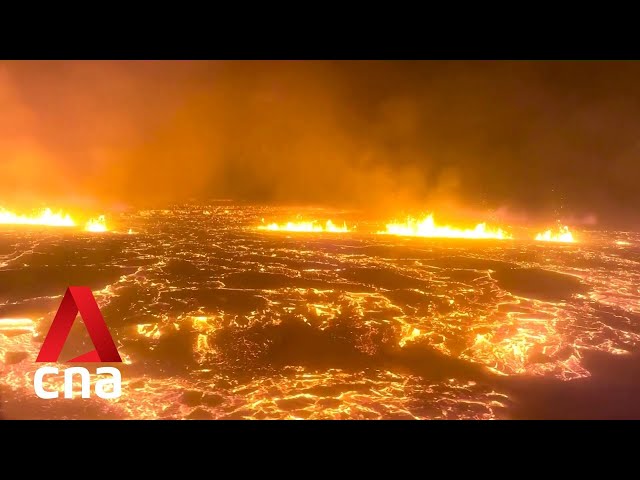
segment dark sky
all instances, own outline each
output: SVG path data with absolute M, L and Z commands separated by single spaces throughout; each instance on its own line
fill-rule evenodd
M 45 203 L 80 206 L 149 205 L 183 200 L 191 197 L 351 206 L 383 211 L 413 208 L 495 211 L 515 219 L 563 217 L 578 222 L 619 223 L 639 228 L 637 183 L 640 179 L 640 62 L 433 62 L 182 62 L 0 62 L 0 156 L 2 163 L 0 204 L 9 207 Z

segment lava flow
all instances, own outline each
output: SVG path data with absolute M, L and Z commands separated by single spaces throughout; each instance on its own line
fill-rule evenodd
M 536 241 L 555 242 L 559 242 L 570 243 L 575 242 L 574 238 L 572 234 L 567 226 L 560 226 L 557 231 L 553 231 L 550 229 L 538 234 L 535 238 Z
M 522 402 L 536 399 L 522 396 L 518 389 L 543 381 L 560 390 L 575 380 L 590 385 L 593 355 L 606 355 L 622 362 L 639 348 L 640 276 L 634 250 L 611 246 L 612 239 L 638 244 L 639 235 L 627 232 L 597 232 L 578 249 L 539 249 L 531 242 L 452 242 L 446 245 L 411 245 L 395 236 L 361 235 L 346 239 L 341 235 L 269 235 L 255 228 L 256 218 L 337 218 L 335 212 L 304 212 L 224 203 L 125 213 L 119 220 L 138 235 L 94 235 L 63 236 L 18 229 L 0 234 L 0 274 L 6 287 L 0 294 L 0 405 L 6 418 L 264 419 L 474 419 L 519 418 Z M 77 398 L 48 403 L 33 396 L 34 361 L 60 301 L 60 284 L 68 281 L 69 271 L 94 273 L 94 294 L 123 359 L 123 396 L 109 401 Z M 83 329 L 72 332 L 69 345 L 81 354 L 88 342 Z M 25 278 L 38 278 L 39 291 L 11 288 Z M 62 391 L 64 378 L 51 376 L 47 389 Z M 367 226 L 365 220 L 351 217 L 357 226 Z M 206 208 L 211 218 L 199 215 Z
M 284 224 L 273 223 L 266 225 L 261 225 L 257 227 L 260 230 L 276 231 L 299 232 L 319 232 L 342 233 L 346 233 L 350 231 L 344 222 L 342 226 L 334 224 L 331 220 L 327 220 L 327 222 L 323 225 L 315 221 L 291 222 Z
M 401 223 L 391 223 L 386 225 L 386 230 L 377 232 L 380 234 L 386 234 L 402 236 L 430 237 L 435 238 L 454 238 L 477 239 L 508 239 L 512 238 L 510 234 L 499 228 L 488 228 L 485 223 L 478 224 L 472 229 L 461 229 L 456 227 L 436 225 L 433 214 L 429 214 L 422 221 L 409 216 L 405 222 Z

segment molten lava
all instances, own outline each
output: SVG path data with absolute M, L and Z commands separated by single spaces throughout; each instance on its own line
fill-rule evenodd
M 91 219 L 86 223 L 85 227 L 85 231 L 92 232 L 106 232 L 107 230 L 106 220 L 104 215 L 100 215 L 97 219 Z
M 535 238 L 536 241 L 555 242 L 564 242 L 568 243 L 575 242 L 572 234 L 567 226 L 560 226 L 557 231 L 553 231 L 550 229 L 538 234 Z
M 61 212 L 55 213 L 49 208 L 44 209 L 34 215 L 29 216 L 25 215 L 19 215 L 0 207 L 0 224 L 9 225 L 37 225 L 44 226 L 67 227 L 74 227 L 76 224 L 70 216 Z
M 422 220 L 420 220 L 410 217 L 403 223 L 391 223 L 386 225 L 386 230 L 378 232 L 380 234 L 388 234 L 392 235 L 443 238 L 485 239 L 511 239 L 512 236 L 500 228 L 495 229 L 487 227 L 485 223 L 478 224 L 472 229 L 461 229 L 456 227 L 436 225 L 433 214 L 430 214 Z
M 350 232 L 345 222 L 342 226 L 336 225 L 329 219 L 324 226 L 316 221 L 298 222 L 290 222 L 283 224 L 272 223 L 267 225 L 261 225 L 257 227 L 260 230 L 278 231 L 297 232 L 320 232 L 343 233 Z

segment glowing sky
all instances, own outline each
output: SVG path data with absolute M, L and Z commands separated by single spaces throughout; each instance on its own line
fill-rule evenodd
M 635 114 L 640 107 L 640 64 L 627 62 L 73 62 L 0 62 L 0 144 L 2 203 L 6 206 L 54 202 L 60 206 L 108 207 L 200 198 L 232 198 L 261 201 L 350 204 L 376 209 L 413 205 L 465 205 L 471 208 L 500 209 L 513 215 L 560 214 L 581 218 L 631 221 L 640 204 L 636 191 L 640 130 Z

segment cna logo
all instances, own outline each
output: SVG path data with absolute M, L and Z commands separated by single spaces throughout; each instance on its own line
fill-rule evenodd
M 57 362 L 76 318 L 79 312 L 84 322 L 95 349 L 68 361 L 70 362 L 103 362 L 113 363 L 122 361 L 92 292 L 88 287 L 70 286 L 64 296 L 35 362 Z M 96 369 L 96 374 L 108 374 L 112 377 L 96 381 L 95 392 L 98 397 L 105 399 L 119 398 L 121 391 L 121 373 L 116 367 L 100 367 Z M 90 372 L 84 367 L 72 367 L 64 370 L 64 398 L 73 398 L 73 383 L 74 375 L 81 375 L 81 398 L 90 398 Z M 56 367 L 41 367 L 36 372 L 34 378 L 34 387 L 36 395 L 43 399 L 53 399 L 59 397 L 59 391 L 48 391 L 44 389 L 44 375 L 58 375 L 60 370 Z

